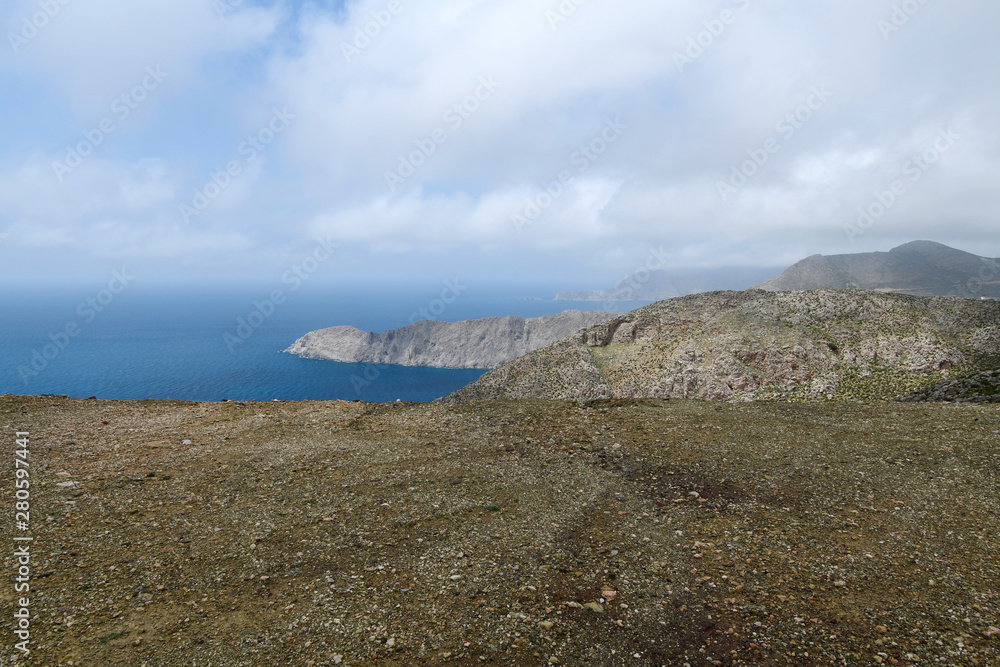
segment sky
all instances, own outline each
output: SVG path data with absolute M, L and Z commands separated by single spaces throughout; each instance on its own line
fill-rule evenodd
M 345 285 L 399 285 L 455 279 L 564 285 L 567 289 L 608 287 L 655 256 L 669 267 L 786 266 L 808 255 L 884 250 L 914 239 L 936 240 L 980 255 L 1000 256 L 997 213 L 1000 209 L 1000 43 L 995 38 L 1000 6 L 991 0 L 817 0 L 808 3 L 771 0 L 367 0 L 324 2 L 225 0 L 6 0 L 0 11 L 0 285 L 99 282 L 124 269 L 153 284 L 265 283 L 304 263 L 316 280 Z

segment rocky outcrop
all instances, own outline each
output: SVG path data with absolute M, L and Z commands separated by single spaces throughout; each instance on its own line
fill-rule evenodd
M 550 344 L 582 329 L 606 321 L 616 315 L 611 313 L 571 310 L 553 315 L 527 319 L 519 317 L 485 318 L 460 322 L 420 321 L 403 328 L 377 333 L 368 332 L 349 326 L 341 326 L 309 332 L 284 351 L 304 357 L 354 363 L 366 363 L 449 368 L 495 368 L 520 356 Z
M 967 298 L 1000 297 L 1000 260 L 982 257 L 930 241 L 914 241 L 885 252 L 862 253 L 825 256 L 813 255 L 795 264 L 779 276 L 756 286 L 761 289 L 776 291 L 825 289 L 866 289 L 929 296 L 958 296 Z
M 939 401 L 985 403 L 1000 403 L 1000 370 L 993 370 L 980 373 L 968 377 L 945 380 L 902 397 L 898 400 L 904 402 L 920 402 Z
M 938 297 L 933 298 L 865 291 L 770 292 L 750 290 L 742 292 L 713 292 L 663 301 L 616 317 L 496 369 L 446 399 L 453 400 L 500 398 L 548 398 L 571 399 L 674 397 L 719 400 L 790 399 L 858 399 L 889 400 L 954 374 L 993 368 L 1000 351 L 1000 302 Z

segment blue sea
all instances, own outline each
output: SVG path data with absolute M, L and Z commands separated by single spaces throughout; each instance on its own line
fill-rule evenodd
M 467 287 L 457 298 L 447 291 L 441 299 L 442 287 L 404 290 L 356 290 L 306 289 L 284 294 L 282 303 L 268 303 L 271 290 L 263 288 L 171 289 L 130 286 L 116 295 L 96 288 L 7 290 L 0 298 L 0 393 L 27 395 L 49 394 L 126 400 L 159 399 L 211 401 L 230 400 L 294 400 L 433 401 L 480 377 L 484 371 L 356 364 L 304 359 L 280 352 L 310 330 L 346 324 L 376 332 L 408 325 L 413 317 L 454 321 L 490 316 L 541 316 L 569 309 L 602 310 L 610 303 L 551 301 L 552 291 Z M 625 312 L 646 302 L 620 302 L 610 309 Z M 541 295 L 547 300 L 522 300 Z

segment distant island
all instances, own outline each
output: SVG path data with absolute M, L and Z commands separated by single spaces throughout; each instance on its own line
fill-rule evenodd
M 487 369 L 495 368 L 520 356 L 564 338 L 584 328 L 610 320 L 616 313 L 569 310 L 558 314 L 528 319 L 514 316 L 484 318 L 453 323 L 427 320 L 416 322 L 406 327 L 378 333 L 368 332 L 349 326 L 338 326 L 308 333 L 284 351 L 307 358 L 354 363 L 369 363 L 446 368 Z

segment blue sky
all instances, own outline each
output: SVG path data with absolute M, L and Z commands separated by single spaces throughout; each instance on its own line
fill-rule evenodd
M 139 3 L 122 0 L 12 0 L 0 8 L 0 280 L 5 284 L 96 281 L 125 266 L 151 282 L 266 282 L 315 250 L 319 241 L 340 243 L 336 267 L 321 280 L 361 284 L 434 283 L 449 277 L 604 288 L 643 262 L 652 249 L 664 249 L 675 267 L 784 266 L 810 254 L 883 250 L 913 239 L 933 239 L 984 255 L 1000 256 L 997 214 L 1000 209 L 1000 88 L 995 83 L 1000 51 L 994 36 L 1000 5 L 984 0 L 846 0 L 799 3 L 758 0 L 506 0 L 298 2 L 203 0 Z

